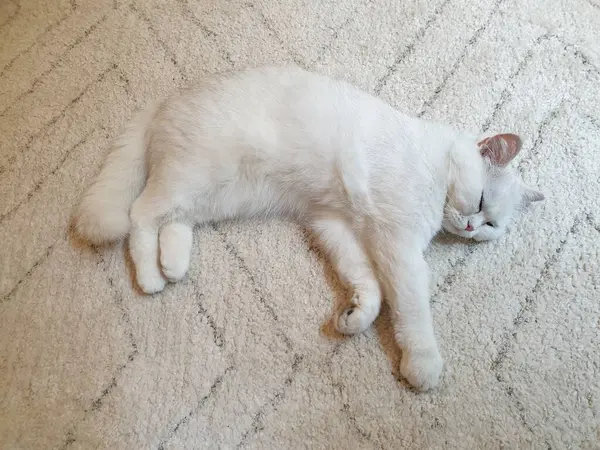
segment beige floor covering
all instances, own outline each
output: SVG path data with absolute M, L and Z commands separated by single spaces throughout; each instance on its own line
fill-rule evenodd
M 0 448 L 5 449 L 174 449 L 178 448 L 333 449 L 523 449 L 600 448 L 600 111 L 600 3 L 596 0 L 250 0 L 116 0 L 0 0 Z M 518 162 L 525 178 L 545 191 L 548 201 L 525 212 L 511 232 L 498 242 L 475 245 L 448 239 L 437 240 L 428 255 L 433 271 L 432 301 L 437 335 L 447 364 L 441 385 L 434 393 L 416 394 L 397 378 L 398 350 L 393 346 L 386 311 L 369 332 L 348 340 L 332 336 L 326 323 L 334 304 L 343 297 L 330 270 L 301 229 L 278 221 L 226 224 L 197 230 L 191 271 L 185 281 L 152 298 L 139 295 L 133 287 L 124 246 L 95 251 L 72 242 L 67 229 L 71 206 L 98 168 L 110 140 L 136 108 L 205 73 L 264 64 L 289 62 L 349 80 L 406 111 L 476 130 L 512 131 L 522 134 L 525 148 Z

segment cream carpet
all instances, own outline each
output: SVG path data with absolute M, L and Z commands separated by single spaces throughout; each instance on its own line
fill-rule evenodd
M 596 0 L 278 0 L 116 0 L 0 0 L 0 448 L 5 449 L 175 449 L 179 448 L 334 449 L 525 449 L 600 449 L 600 111 L 600 3 Z M 73 241 L 68 230 L 70 208 L 97 170 L 110 141 L 136 108 L 205 73 L 264 64 L 289 62 L 347 79 L 406 111 L 473 129 L 518 132 L 526 143 L 518 163 L 526 179 L 543 190 L 549 199 L 526 212 L 507 236 L 498 242 L 476 245 L 445 238 L 435 242 L 428 256 L 433 272 L 432 301 L 435 323 L 446 366 L 441 386 L 433 393 L 415 394 L 397 376 L 399 352 L 393 343 L 386 311 L 369 332 L 348 340 L 336 337 L 326 322 L 336 303 L 345 299 L 328 264 L 320 257 L 306 233 L 291 224 L 272 222 L 225 224 L 198 230 L 190 275 L 153 298 L 140 295 L 132 288 L 131 269 L 123 246 L 94 251 Z

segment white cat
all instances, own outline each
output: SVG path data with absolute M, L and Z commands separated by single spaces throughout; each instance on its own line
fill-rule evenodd
M 544 198 L 540 193 L 524 185 L 516 171 L 505 167 L 521 148 L 520 138 L 506 133 L 481 140 L 443 125 L 409 117 L 348 84 L 294 68 L 256 68 L 213 77 L 158 104 L 138 116 L 118 140 L 99 175 L 83 197 L 74 215 L 77 232 L 96 244 L 117 240 L 130 233 L 130 249 L 140 288 L 147 293 L 161 292 L 167 281 L 181 280 L 188 268 L 192 243 L 192 226 L 206 222 L 260 215 L 289 217 L 310 227 L 319 237 L 343 281 L 353 288 L 352 307 L 336 316 L 337 330 L 346 334 L 362 332 L 377 318 L 383 293 L 393 311 L 395 337 L 403 352 L 400 371 L 413 386 L 424 391 L 437 385 L 443 365 L 434 334 L 429 302 L 429 272 L 422 253 L 441 227 L 461 236 L 483 240 L 499 237 L 517 207 Z

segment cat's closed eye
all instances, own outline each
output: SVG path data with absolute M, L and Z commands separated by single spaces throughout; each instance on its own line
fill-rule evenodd
M 493 228 L 495 227 L 495 224 L 491 222 L 486 222 L 485 225 Z
M 483 205 L 483 192 L 482 192 L 480 201 L 479 206 L 478 214 L 479 213 L 482 211 Z

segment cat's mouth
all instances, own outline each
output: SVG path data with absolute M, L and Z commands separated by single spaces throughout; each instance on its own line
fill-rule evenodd
M 461 229 L 456 226 L 448 219 L 444 219 L 442 225 L 443 229 L 453 234 L 469 239 L 474 237 L 478 233 L 478 229 L 470 227 L 469 226 L 470 230 L 465 229 Z

